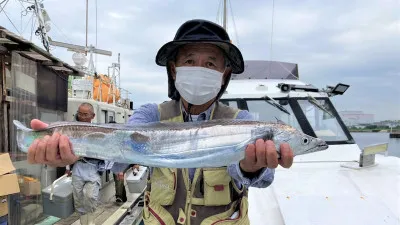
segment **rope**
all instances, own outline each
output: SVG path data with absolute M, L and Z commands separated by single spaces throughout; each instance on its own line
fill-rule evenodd
M 349 160 L 350 161 L 342 160 L 344 161 L 338 160 L 336 160 L 331 161 L 296 161 L 292 163 L 331 163 L 346 162 L 357 162 L 358 164 L 358 161 L 356 160 L 351 160 L 353 161 Z

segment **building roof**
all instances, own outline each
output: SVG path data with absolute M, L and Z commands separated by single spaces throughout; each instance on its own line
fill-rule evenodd
M 40 63 L 45 66 L 55 71 L 60 72 L 66 75 L 79 76 L 84 76 L 84 71 L 79 70 L 54 56 L 51 53 L 47 52 L 38 46 L 22 37 L 15 34 L 9 31 L 5 28 L 0 26 L 0 46 L 4 46 L 9 51 L 14 51 L 25 57 Z

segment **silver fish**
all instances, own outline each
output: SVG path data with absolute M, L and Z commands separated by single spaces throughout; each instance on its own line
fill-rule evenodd
M 279 147 L 281 143 L 286 142 L 291 146 L 295 156 L 325 150 L 328 146 L 325 141 L 307 135 L 288 125 L 279 122 L 265 122 L 242 120 L 213 120 L 209 121 L 180 123 L 172 122 L 157 122 L 145 124 L 130 125 L 126 124 L 96 124 L 80 122 L 59 122 L 51 124 L 45 129 L 34 131 L 26 127 L 18 121 L 13 120 L 17 130 L 17 143 L 20 150 L 26 152 L 35 139 L 50 135 L 56 132 L 68 136 L 72 144 L 72 148 L 75 155 L 83 157 L 88 157 L 123 163 L 136 164 L 153 167 L 184 168 L 223 167 L 244 159 L 246 146 L 260 138 L 273 140 L 276 145 L 279 155 Z

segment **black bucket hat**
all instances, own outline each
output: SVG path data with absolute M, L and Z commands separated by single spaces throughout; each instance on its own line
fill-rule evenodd
M 160 66 L 167 66 L 169 91 L 168 96 L 173 99 L 178 100 L 179 98 L 179 93 L 177 93 L 174 83 L 170 73 L 170 69 L 168 65 L 168 60 L 176 54 L 176 50 L 180 47 L 186 44 L 201 43 L 209 43 L 218 46 L 224 53 L 229 62 L 228 63 L 233 73 L 238 74 L 242 73 L 244 70 L 244 61 L 241 52 L 236 46 L 232 44 L 228 34 L 223 27 L 210 21 L 199 19 L 194 19 L 186 22 L 180 26 L 173 40 L 163 45 L 159 50 L 156 56 L 156 64 Z M 217 97 L 218 99 L 225 90 L 230 80 L 231 74 L 229 74 L 223 87 Z

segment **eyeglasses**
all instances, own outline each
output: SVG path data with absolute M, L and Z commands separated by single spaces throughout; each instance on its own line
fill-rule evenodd
M 92 113 L 83 113 L 78 111 L 77 114 L 78 116 L 83 118 L 87 118 L 92 116 Z

